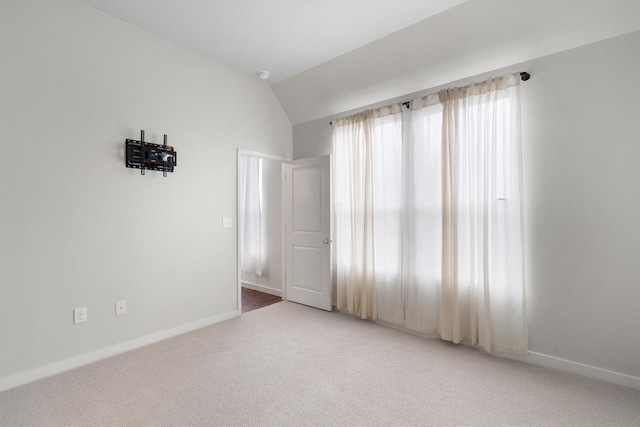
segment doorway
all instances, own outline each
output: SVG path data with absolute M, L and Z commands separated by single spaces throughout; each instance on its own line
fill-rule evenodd
M 243 311 L 243 296 L 265 294 L 262 298 L 251 298 L 259 301 L 273 301 L 273 297 L 284 299 L 284 260 L 283 223 L 282 214 L 283 210 L 282 163 L 288 160 L 282 157 L 240 149 L 237 158 L 237 172 L 238 197 L 237 210 L 238 249 L 238 310 Z
M 254 290 L 246 287 L 242 287 L 241 294 L 242 294 L 241 303 L 242 307 L 241 312 L 243 314 L 247 312 L 262 308 L 275 303 L 280 302 L 284 299 L 282 297 Z
M 242 289 L 250 289 L 321 309 L 331 311 L 333 306 L 331 270 L 330 179 L 330 155 L 292 161 L 276 156 L 244 150 L 238 150 L 237 208 L 238 240 L 238 285 L 237 310 L 242 311 Z

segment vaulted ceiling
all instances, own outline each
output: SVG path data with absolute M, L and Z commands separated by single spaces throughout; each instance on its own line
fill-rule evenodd
M 535 58 L 634 31 L 640 30 L 640 0 L 212 0 L 79 0 L 86 4 L 257 79 L 257 71 L 269 71 L 271 75 L 267 80 L 294 125 L 450 82 Z
M 463 0 L 236 0 L 79 0 L 147 31 L 201 54 L 238 71 L 256 77 L 256 72 L 265 70 L 271 72 L 267 84 L 274 84 L 408 26 L 464 2 Z

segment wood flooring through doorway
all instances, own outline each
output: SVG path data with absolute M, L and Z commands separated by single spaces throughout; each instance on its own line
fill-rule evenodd
M 250 289 L 242 287 L 242 313 L 248 312 L 254 310 L 282 301 L 281 297 Z

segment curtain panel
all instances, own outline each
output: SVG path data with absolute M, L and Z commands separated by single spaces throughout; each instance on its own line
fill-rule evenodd
M 242 156 L 240 159 L 240 212 L 239 219 L 241 266 L 241 271 L 247 273 L 262 275 L 262 224 L 263 220 L 261 198 L 261 159 L 254 157 Z
M 401 169 L 398 160 L 402 153 L 401 103 L 380 110 L 368 111 L 349 118 L 337 120 L 334 124 L 334 141 L 350 141 L 346 143 L 334 143 L 334 202 L 335 236 L 341 236 L 340 243 L 335 245 L 334 262 L 337 283 L 349 285 L 337 287 L 337 305 L 362 318 L 382 319 L 397 322 L 402 320 L 402 293 L 394 284 L 400 279 L 399 264 L 399 242 L 394 237 L 402 227 L 397 217 L 400 212 Z M 377 300 L 382 298 L 383 304 L 378 307 Z M 395 161 L 384 156 L 391 156 Z
M 439 334 L 442 339 L 479 345 L 487 351 L 526 352 L 526 333 L 524 313 L 523 244 L 521 189 L 519 76 L 514 74 L 459 88 L 448 89 L 411 101 L 408 111 L 398 104 L 333 121 L 335 275 L 338 308 L 364 318 L 388 321 L 420 332 Z

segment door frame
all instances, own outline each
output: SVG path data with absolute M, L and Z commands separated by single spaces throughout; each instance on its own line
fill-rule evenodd
M 282 165 L 292 159 L 276 155 L 238 148 L 236 159 L 236 214 L 235 218 L 236 228 L 236 258 L 237 264 L 236 268 L 237 282 L 237 305 L 236 309 L 240 314 L 242 311 L 242 284 L 240 238 L 239 230 L 240 224 L 240 186 L 241 156 L 252 157 L 278 161 L 281 161 L 281 211 L 284 216 L 284 205 L 285 201 L 284 194 L 285 189 L 283 179 L 284 169 Z M 284 227 L 281 227 L 281 231 L 282 271 L 282 298 L 286 300 L 285 277 L 285 236 Z

